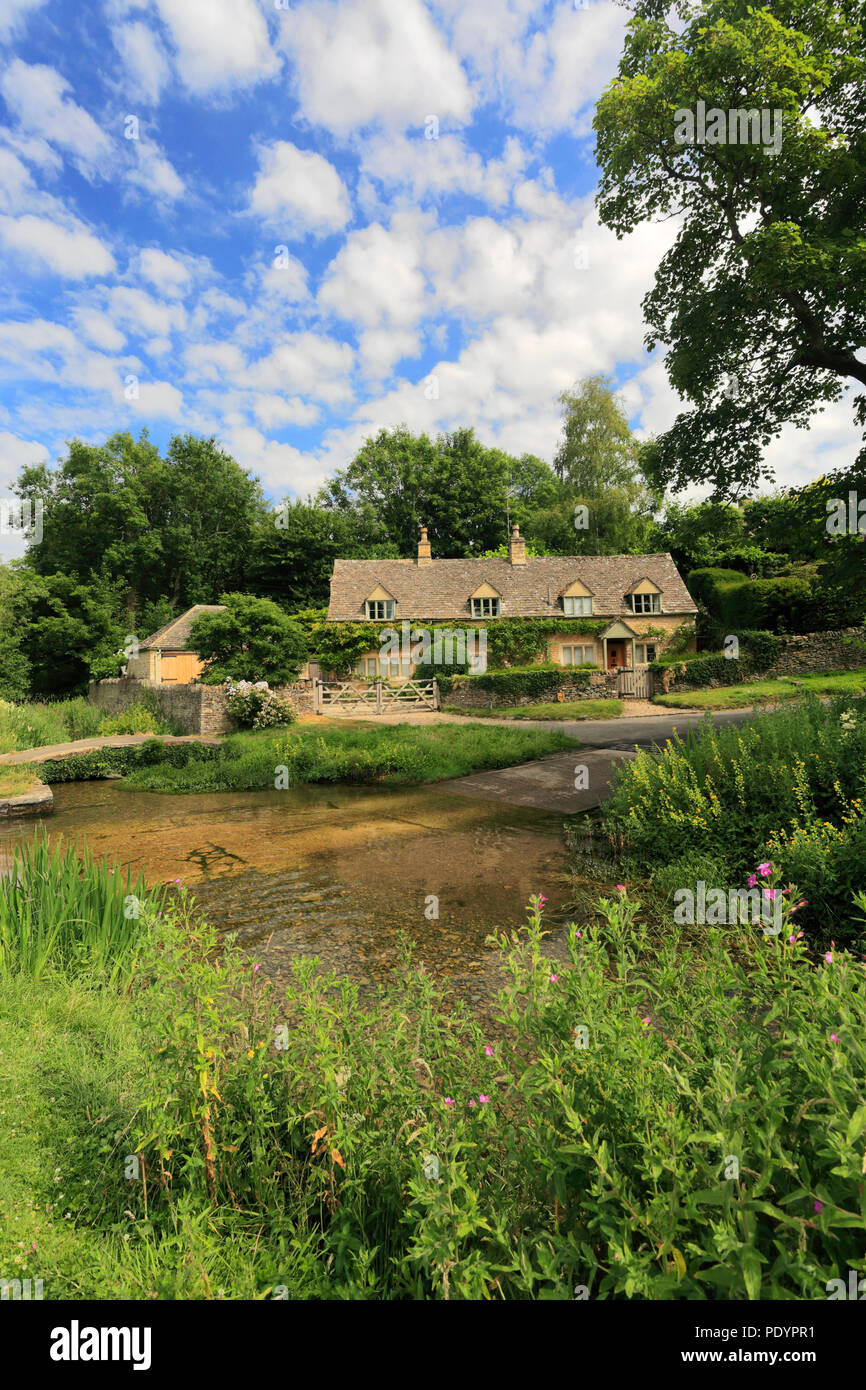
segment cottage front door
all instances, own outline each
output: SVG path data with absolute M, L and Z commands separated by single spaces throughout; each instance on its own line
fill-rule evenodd
M 615 670 L 626 666 L 627 662 L 627 644 L 625 639 L 608 639 L 607 644 L 607 664 L 609 670 Z

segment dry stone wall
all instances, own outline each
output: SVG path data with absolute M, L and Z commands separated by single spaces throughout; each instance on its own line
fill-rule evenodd
M 140 702 L 157 711 L 162 718 L 187 734 L 222 734 L 230 731 L 235 727 L 228 713 L 226 692 L 222 686 L 165 684 L 126 677 L 91 683 L 88 700 L 110 715 L 116 715 Z M 300 681 L 293 684 L 274 688 L 275 692 L 292 703 L 299 717 L 313 714 L 313 687 L 311 681 Z

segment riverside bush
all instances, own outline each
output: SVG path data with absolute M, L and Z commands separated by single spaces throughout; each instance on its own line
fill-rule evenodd
M 552 967 L 543 954 L 543 898 L 532 899 L 527 928 L 498 939 L 506 980 L 495 1037 L 461 1010 L 445 1012 L 443 991 L 408 955 L 372 1001 L 307 959 L 290 964 L 288 988 L 261 984 L 257 964 L 228 942 L 217 957 L 215 935 L 192 914 L 185 894 L 148 927 L 125 1004 L 129 1022 L 102 1042 L 124 1048 L 124 1089 L 95 1097 L 53 1064 L 51 1094 L 77 1127 L 63 1160 L 64 1205 L 86 1237 L 82 1255 L 51 1289 L 84 1296 L 109 1267 L 129 1297 L 204 1297 L 219 1285 L 228 1297 L 269 1297 L 282 1285 L 293 1299 L 573 1299 L 579 1288 L 595 1299 L 824 1299 L 829 1279 L 862 1267 L 866 1224 L 860 1195 L 866 1138 L 866 1035 L 863 1028 L 864 965 L 837 949 L 815 965 L 792 928 L 768 939 L 759 929 L 739 928 L 735 958 L 726 931 L 709 928 L 698 950 L 675 931 L 651 940 L 637 903 L 622 894 L 598 904 L 598 921 L 568 928 L 568 963 Z M 136 1154 L 142 1180 L 127 1182 L 121 1157 Z M 45 1213 L 40 1243 L 49 1240 L 52 1217 Z M 120 1070 L 109 1050 L 105 1076 Z
M 715 727 L 709 717 L 684 741 L 675 734 L 660 752 L 643 752 L 617 767 L 613 793 L 603 810 L 604 825 L 611 840 L 622 847 L 626 862 L 642 872 L 655 871 L 700 854 L 727 866 L 729 885 L 737 885 L 758 857 L 770 849 L 784 871 L 800 883 L 811 903 L 803 918 L 812 933 L 835 932 L 841 940 L 852 932 L 851 893 L 862 885 L 864 873 L 856 868 L 863 843 L 861 802 L 866 791 L 866 700 L 836 699 L 827 707 L 811 695 L 795 708 L 758 716 L 740 726 Z M 666 885 L 674 875 L 665 871 Z

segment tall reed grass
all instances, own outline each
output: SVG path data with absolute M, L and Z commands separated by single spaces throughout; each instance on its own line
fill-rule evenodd
M 121 978 L 130 968 L 144 928 L 164 907 L 167 888 L 148 889 L 142 875 L 133 880 L 131 872 L 98 860 L 86 848 L 79 853 L 74 844 L 60 844 L 52 848 L 44 833 L 31 844 L 24 844 L 17 850 L 9 874 L 0 878 L 0 977 L 21 972 L 37 980 L 50 967 L 77 973 L 90 971 L 107 983 Z

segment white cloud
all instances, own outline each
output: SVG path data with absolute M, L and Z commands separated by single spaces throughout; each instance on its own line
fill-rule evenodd
M 262 9 L 256 0 L 156 0 L 156 7 L 170 34 L 176 50 L 176 68 L 185 86 L 197 96 L 236 87 L 246 87 L 274 76 L 279 68 L 279 60 L 270 47 L 267 26 Z
M 111 31 L 114 44 L 124 63 L 127 77 L 131 79 L 133 86 L 133 95 L 150 105 L 155 104 L 168 81 L 170 71 L 167 56 L 157 36 L 143 22 L 133 22 L 114 26 Z
M 337 4 L 315 1 L 297 6 L 283 17 L 280 42 L 294 59 L 296 87 L 305 116 L 312 122 L 343 135 L 376 122 L 393 129 L 422 125 L 429 114 L 436 114 L 441 122 L 463 123 L 470 117 L 473 101 L 466 75 L 421 0 L 337 0 Z
M 281 141 L 259 150 L 259 172 L 250 197 L 250 210 L 269 223 L 282 228 L 287 236 L 302 237 L 309 233 L 322 235 L 341 230 L 349 220 L 351 213 L 348 191 L 333 165 L 319 154 L 301 149 L 288 142 Z
M 169 419 L 174 425 L 178 425 L 184 414 L 184 400 L 180 391 L 168 381 L 147 381 L 146 379 L 139 382 L 139 395 L 130 402 L 132 412 L 138 416 L 150 419 Z
M 159 337 L 168 337 L 172 331 L 182 329 L 186 323 L 186 313 L 181 305 L 161 302 L 142 290 L 126 286 L 117 286 L 109 293 L 109 306 L 113 317 L 130 328 L 137 336 L 152 335 Z
M 0 0 L 0 38 L 5 39 L 20 31 L 24 26 L 30 13 L 44 5 L 47 0 Z
M 127 142 L 134 150 L 135 161 L 126 173 L 127 181 L 160 199 L 174 202 L 184 194 L 184 183 L 170 162 L 159 151 L 155 146 L 139 139 Z
M 408 329 L 419 321 L 425 309 L 426 283 L 419 266 L 424 222 L 414 214 L 401 214 L 395 217 L 390 231 L 375 223 L 351 234 L 328 268 L 319 295 L 320 303 L 343 319 L 348 319 L 370 328 L 385 326 Z
M 109 352 L 121 352 L 125 344 L 126 337 L 116 326 L 108 315 L 95 308 L 81 306 L 73 311 L 73 318 L 77 328 L 84 338 L 96 346 Z
M 28 214 L 17 218 L 0 216 L 0 240 L 24 259 L 41 261 L 60 276 L 70 279 L 81 279 L 95 275 L 107 275 L 115 269 L 114 259 L 107 247 L 74 218 L 70 226 L 62 226 L 48 219 Z
M 37 135 L 49 143 L 66 151 L 76 166 L 89 178 L 108 167 L 113 151 L 112 143 L 101 128 L 86 111 L 68 96 L 69 84 L 55 69 L 44 65 L 28 65 L 16 57 L 0 78 L 0 91 L 24 132 Z
M 411 136 L 397 134 L 376 136 L 364 141 L 360 149 L 362 173 L 389 188 L 405 188 L 416 202 L 427 196 L 437 197 L 462 192 L 478 197 L 494 207 L 508 202 L 514 184 L 526 166 L 529 156 L 515 136 L 507 138 L 501 160 L 484 161 L 478 153 L 470 148 L 462 135 L 441 134 L 438 139 L 428 139 L 422 133 Z
M 180 259 L 157 248 L 145 248 L 140 253 L 138 259 L 138 268 L 141 276 L 163 294 L 175 296 L 183 294 L 189 285 L 191 278 L 190 270 Z
M 324 335 L 304 331 L 287 335 L 268 353 L 250 366 L 244 378 L 244 385 L 266 392 L 283 391 L 335 405 L 344 404 L 351 396 L 350 374 L 354 363 L 354 353 L 351 346 Z

